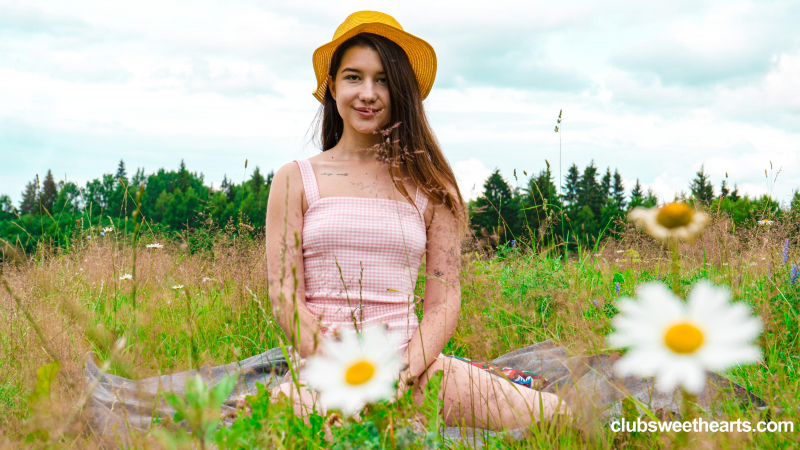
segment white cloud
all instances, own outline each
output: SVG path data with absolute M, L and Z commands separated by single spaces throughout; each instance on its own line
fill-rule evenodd
M 0 191 L 18 202 L 24 183 L 48 169 L 82 183 L 114 169 L 122 157 L 131 168 L 144 166 L 149 173 L 160 167 L 176 167 L 183 157 L 191 170 L 205 173 L 207 182 L 220 182 L 223 175 L 242 179 L 244 158 L 266 170 L 314 153 L 307 132 L 319 105 L 309 94 L 315 85 L 310 53 L 329 38 L 348 13 L 361 9 L 385 10 L 396 17 L 408 31 L 429 41 L 438 51 L 438 79 L 426 104 L 432 126 L 454 168 L 464 197 L 477 197 L 491 168 L 499 167 L 508 181 L 514 168 L 536 174 L 548 160 L 558 175 L 559 136 L 552 132 L 559 109 L 564 109 L 562 144 L 563 174 L 573 161 L 582 168 L 593 159 L 600 170 L 618 168 L 625 179 L 638 179 L 665 200 L 687 187 L 702 163 L 717 188 L 725 173 L 744 192 L 754 195 L 767 191 L 763 171 L 770 163 L 783 169 L 772 194 L 782 201 L 800 186 L 800 33 L 794 26 L 800 19 L 800 7 L 794 1 L 721 3 L 684 0 L 656 2 L 619 1 L 562 3 L 557 9 L 547 2 L 366 1 L 257 3 L 169 2 L 144 1 L 132 3 L 79 0 L 67 3 L 31 1 L 0 4 L 0 158 L 13 164 L 0 164 Z
M 487 168 L 482 161 L 476 158 L 471 158 L 464 161 L 459 161 L 452 165 L 462 195 L 466 201 L 476 199 L 483 191 L 483 185 L 486 179 L 491 175 L 492 171 Z

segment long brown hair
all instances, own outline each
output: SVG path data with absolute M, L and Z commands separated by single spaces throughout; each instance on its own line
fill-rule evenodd
M 465 229 L 467 220 L 465 205 L 453 172 L 439 145 L 427 119 L 415 75 L 407 55 L 399 45 L 385 37 L 370 33 L 360 33 L 342 43 L 332 55 L 329 74 L 335 79 L 345 52 L 352 47 L 370 47 L 378 53 L 387 79 L 390 94 L 391 114 L 388 128 L 383 131 L 383 144 L 379 144 L 378 156 L 387 163 L 394 185 L 407 200 L 414 204 L 403 183 L 398 183 L 402 178 L 402 168 L 408 173 L 415 186 L 423 191 L 434 203 L 444 205 L 457 217 L 462 233 Z M 320 134 L 322 151 L 327 151 L 335 146 L 343 132 L 343 122 L 329 88 L 327 89 L 318 116 L 321 120 Z

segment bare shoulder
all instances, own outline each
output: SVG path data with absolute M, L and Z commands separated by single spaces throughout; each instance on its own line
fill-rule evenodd
M 306 208 L 306 203 L 302 177 L 300 169 L 297 163 L 293 161 L 281 166 L 274 176 L 271 186 L 270 193 L 270 197 L 282 197 L 287 196 L 290 202 L 300 201 L 304 212 Z M 270 199 L 268 205 L 272 203 Z
M 429 230 L 432 225 L 438 224 L 441 225 L 446 224 L 448 229 L 453 224 L 458 222 L 457 217 L 457 213 L 455 212 L 448 206 L 443 203 L 431 198 L 430 201 L 431 208 L 426 211 L 426 217 L 430 212 L 430 221 L 428 221 Z M 452 185 L 448 185 L 447 188 L 448 194 L 454 198 L 461 198 L 458 189 Z

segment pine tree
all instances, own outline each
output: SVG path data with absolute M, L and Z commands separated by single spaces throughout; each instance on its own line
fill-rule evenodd
M 548 163 L 547 168 L 542 170 L 537 176 L 531 176 L 521 198 L 520 223 L 521 228 L 527 227 L 531 239 L 543 240 L 547 231 L 544 227 L 546 225 L 554 227 L 558 221 L 557 215 L 560 205 L 558 193 L 552 178 L 552 174 Z M 551 223 L 547 223 L 548 214 L 555 218 Z
M 117 172 L 115 178 L 127 182 L 127 174 L 125 166 L 124 161 L 121 159 L 118 166 Z
M 722 180 L 720 187 L 720 198 L 726 198 L 730 194 L 730 190 L 728 189 L 726 180 Z
M 40 200 L 42 207 L 52 214 L 54 203 L 57 197 L 57 189 L 51 170 L 48 169 L 45 179 L 42 185 L 42 190 Z M 44 214 L 44 211 L 41 212 Z
M 619 211 L 624 211 L 626 207 L 626 201 L 625 190 L 623 182 L 620 173 L 615 169 L 613 180 L 612 194 L 615 202 Z
M 738 187 L 735 182 L 734 187 L 734 188 L 730 193 L 730 199 L 732 202 L 736 202 L 740 199 L 740 195 L 738 189 Z
M 634 186 L 631 192 L 631 196 L 630 207 L 632 208 L 643 205 L 645 200 L 644 195 L 641 184 L 638 177 Z
M 704 205 L 708 205 L 713 201 L 714 197 L 713 186 L 709 180 L 709 176 L 704 172 L 704 166 L 701 165 L 700 170 L 696 174 L 696 178 L 691 182 L 690 187 L 693 196 L 696 202 Z
M 607 170 L 602 178 L 601 183 L 601 191 L 604 197 L 610 197 L 612 192 L 612 175 L 609 168 L 607 166 Z
M 191 185 L 190 175 L 186 168 L 184 160 L 182 158 L 177 176 L 175 180 L 175 189 L 179 189 L 185 194 Z
M 652 190 L 653 189 L 648 188 L 647 195 L 644 201 L 643 206 L 648 208 L 652 208 L 658 205 L 658 199 L 656 195 Z
M 258 166 L 256 166 L 254 171 L 249 182 L 251 188 L 256 197 L 257 197 L 263 188 L 265 187 L 266 181 L 263 175 L 262 175 Z
M 585 169 L 578 184 L 578 203 L 581 207 L 588 206 L 597 220 L 600 216 L 601 210 L 606 198 L 602 190 L 601 186 L 597 181 L 597 169 L 593 160 Z
M 135 188 L 137 188 L 145 183 L 146 177 L 144 173 L 144 168 L 138 168 L 136 172 L 131 181 L 131 185 Z
M 511 188 L 501 175 L 498 168 L 486 179 L 483 195 L 475 201 L 475 212 L 472 217 L 472 222 L 477 230 L 484 229 L 491 234 L 496 233 L 502 243 L 510 241 L 517 232 L 516 226 L 519 213 L 519 206 L 515 201 L 514 194 Z
M 23 191 L 20 206 L 20 214 L 31 214 L 38 211 L 39 208 L 38 203 L 39 198 L 38 187 L 38 174 L 37 178 L 27 184 L 25 190 Z
M 565 183 L 563 187 L 563 196 L 565 201 L 572 206 L 577 200 L 578 184 L 580 178 L 578 166 L 574 163 L 568 168 L 568 173 L 565 179 Z

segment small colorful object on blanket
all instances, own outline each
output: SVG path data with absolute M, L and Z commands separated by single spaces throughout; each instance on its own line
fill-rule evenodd
M 545 378 L 532 372 L 506 367 L 497 366 L 490 363 L 480 362 L 474 361 L 463 357 L 451 355 L 445 355 L 465 362 L 471 365 L 507 379 L 516 384 L 533 389 L 539 390 L 544 388 L 549 384 Z

